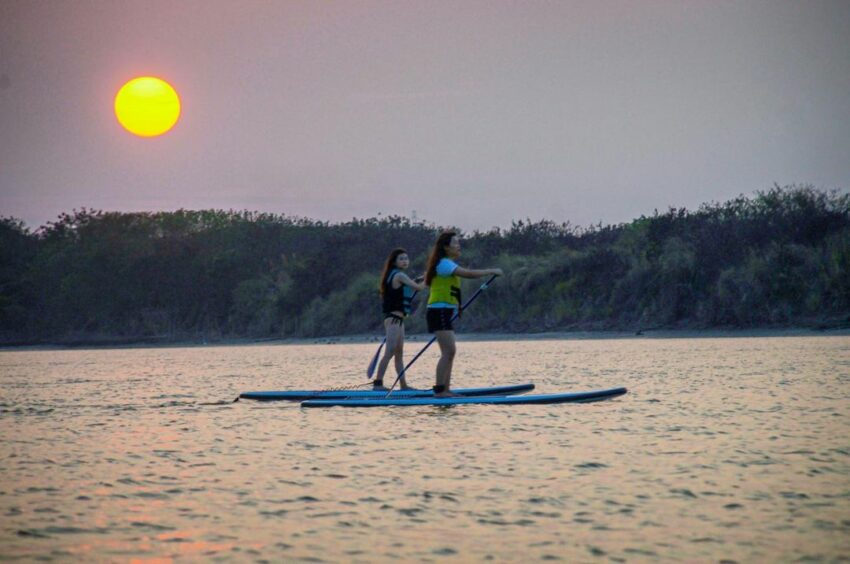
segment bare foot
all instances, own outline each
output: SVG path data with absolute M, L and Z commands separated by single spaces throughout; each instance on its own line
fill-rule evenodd
M 446 398 L 461 397 L 461 395 L 460 394 L 456 394 L 450 391 L 447 390 L 435 395 L 434 397 L 439 398 Z

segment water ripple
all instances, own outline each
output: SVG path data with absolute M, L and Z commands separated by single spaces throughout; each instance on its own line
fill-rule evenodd
M 191 348 L 0 352 L 0 540 L 5 558 L 31 560 L 213 559 L 299 562 L 600 560 L 611 561 L 839 561 L 850 552 L 850 454 L 848 421 L 850 348 L 846 337 L 784 338 L 461 341 L 455 379 L 458 385 L 493 385 L 533 380 L 541 392 L 626 385 L 632 392 L 614 401 L 588 405 L 344 410 L 304 410 L 293 404 L 231 402 L 240 392 L 254 389 L 319 388 L 362 381 L 362 368 L 376 345 L 335 344 Z M 423 387 L 430 384 L 437 357 L 425 356 L 409 377 Z

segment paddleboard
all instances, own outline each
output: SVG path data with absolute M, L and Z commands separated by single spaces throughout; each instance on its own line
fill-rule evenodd
M 582 392 L 513 396 L 452 397 L 448 398 L 425 397 L 421 398 L 393 398 L 394 394 L 386 399 L 332 399 L 308 400 L 301 403 L 301 407 L 369 407 L 392 406 L 444 406 L 464 404 L 528 405 L 536 404 L 583 403 L 607 400 L 627 393 L 626 387 Z
M 240 394 L 239 398 L 266 401 L 276 401 L 280 400 L 301 401 L 312 399 L 382 399 L 387 395 L 387 391 L 359 390 L 312 391 L 307 390 L 295 391 L 266 391 L 248 392 Z M 453 391 L 466 397 L 476 397 L 494 395 L 503 396 L 526 393 L 534 389 L 534 383 L 516 385 L 478 388 L 458 389 Z M 396 390 L 391 393 L 390 398 L 408 399 L 433 397 L 432 389 L 418 390 Z

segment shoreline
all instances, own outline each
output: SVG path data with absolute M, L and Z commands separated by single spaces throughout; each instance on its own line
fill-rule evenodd
M 633 331 L 554 331 L 535 333 L 457 333 L 458 342 L 565 340 L 680 339 L 796 337 L 850 336 L 850 328 L 820 329 L 801 327 L 786 328 L 720 329 L 665 329 Z M 191 339 L 153 342 L 149 339 L 145 340 L 121 342 L 107 342 L 49 343 L 0 345 L 0 351 L 42 351 L 61 350 L 175 348 L 250 346 L 290 346 L 381 343 L 383 336 L 378 334 L 356 334 L 306 338 L 266 338 L 262 339 L 240 338 L 227 338 L 215 340 Z M 428 332 L 406 335 L 406 342 L 426 342 L 432 337 Z

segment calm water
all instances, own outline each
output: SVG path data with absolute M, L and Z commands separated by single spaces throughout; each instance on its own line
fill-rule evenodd
M 631 393 L 612 401 L 584 405 L 488 406 L 308 410 L 289 403 L 230 402 L 243 390 L 310 389 L 359 383 L 376 344 L 295 345 L 146 349 L 0 352 L 0 554 L 5 558 L 114 561 L 163 558 L 292 561 L 515 561 L 561 559 L 571 561 L 671 560 L 686 561 L 833 561 L 850 558 L 850 336 L 696 339 L 566 340 L 460 342 L 454 384 L 460 387 L 535 382 L 540 392 L 573 391 L 625 385 Z M 437 354 L 429 352 L 410 377 L 413 384 L 429 386 Z

